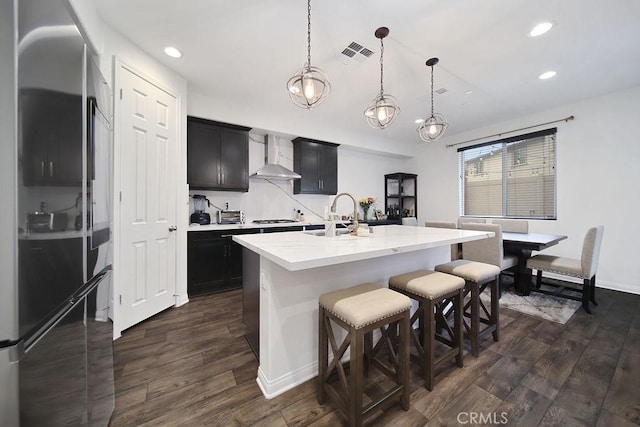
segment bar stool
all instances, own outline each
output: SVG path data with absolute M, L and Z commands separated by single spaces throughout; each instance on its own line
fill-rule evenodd
M 471 295 L 469 301 L 464 305 L 463 316 L 470 318 L 470 325 L 463 320 L 463 325 L 471 344 L 471 352 L 474 357 L 479 357 L 479 339 L 487 334 L 492 333 L 494 341 L 499 341 L 499 280 L 500 268 L 494 265 L 485 263 L 461 259 L 434 266 L 436 271 L 458 276 L 465 280 L 464 296 Z M 479 296 L 489 286 L 491 292 L 490 313 Z M 487 325 L 481 331 L 481 324 Z M 485 316 L 480 316 L 481 309 Z
M 420 270 L 395 276 L 389 278 L 389 288 L 420 302 L 418 309 L 411 318 L 411 340 L 417 349 L 417 356 L 411 355 L 422 365 L 426 387 L 430 392 L 433 388 L 435 368 L 454 356 L 458 367 L 463 367 L 463 339 L 462 324 L 463 302 L 463 290 L 465 286 L 465 280 L 459 277 L 443 273 L 426 270 Z M 454 326 L 452 330 L 444 314 L 444 310 L 451 302 L 453 304 Z M 436 340 L 450 347 L 446 352 L 435 359 L 435 344 Z M 421 336 L 412 328 L 416 321 L 420 322 Z M 436 324 L 442 333 L 438 334 L 436 330 Z
M 401 406 L 406 412 L 409 408 L 409 325 L 411 302 L 406 296 L 374 283 L 365 283 L 353 287 L 323 294 L 319 298 L 319 348 L 317 401 L 324 405 L 326 394 L 330 395 L 347 417 L 351 426 L 360 426 L 365 418 L 370 417 L 380 405 L 399 397 Z M 380 397 L 363 407 L 364 381 L 364 368 L 368 371 L 369 365 L 374 365 L 395 382 L 394 386 Z M 332 326 L 332 321 L 348 333 L 340 345 Z M 341 360 L 348 347 L 350 351 L 350 358 L 348 364 L 348 378 Z M 397 353 L 392 342 L 399 328 L 400 341 Z M 382 335 L 374 347 L 373 343 L 373 332 L 379 328 Z M 383 358 L 374 357 L 386 345 L 390 353 Z M 335 387 L 328 381 L 333 372 L 337 372 L 338 380 Z M 333 359 L 329 362 L 328 347 L 330 343 Z

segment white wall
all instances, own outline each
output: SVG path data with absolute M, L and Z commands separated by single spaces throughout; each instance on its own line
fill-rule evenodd
M 458 168 L 456 148 L 445 148 L 445 145 L 538 124 L 575 115 L 575 120 L 539 128 L 558 127 L 557 141 L 558 159 L 557 207 L 558 219 L 550 221 L 530 221 L 530 231 L 543 232 L 568 235 L 568 239 L 543 253 L 579 258 L 584 235 L 589 227 L 603 223 L 605 229 L 598 269 L 598 286 L 640 294 L 640 263 L 635 261 L 635 247 L 640 234 L 640 225 L 637 220 L 637 212 L 640 208 L 637 185 L 640 180 L 640 167 L 636 164 L 640 159 L 640 143 L 637 130 L 640 107 L 640 86 L 626 90 L 513 120 L 445 138 L 441 141 L 420 146 L 415 159 L 409 160 L 407 169 L 419 175 L 420 222 L 427 220 L 455 220 L 459 213 Z

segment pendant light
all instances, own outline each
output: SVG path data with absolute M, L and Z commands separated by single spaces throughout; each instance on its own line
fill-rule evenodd
M 433 67 L 439 62 L 439 58 L 431 58 L 426 61 L 426 65 L 431 68 L 431 115 L 426 118 L 418 128 L 417 131 L 421 139 L 426 142 L 434 141 L 440 138 L 444 133 L 448 126 L 448 124 L 445 118 L 442 114 L 434 113 L 434 100 Z
M 290 78 L 287 83 L 287 87 L 290 98 L 296 106 L 310 110 L 324 101 L 331 89 L 330 84 L 324 72 L 318 68 L 311 66 L 311 5 L 310 0 L 307 0 L 307 8 L 308 12 L 307 17 L 308 22 L 307 31 L 307 62 L 300 71 Z
M 380 27 L 375 32 L 375 37 L 379 38 L 381 47 L 380 54 L 380 94 L 373 99 L 364 113 L 367 123 L 372 127 L 378 129 L 384 129 L 389 126 L 400 113 L 400 109 L 395 98 L 392 96 L 384 93 L 383 82 L 383 59 L 384 49 L 383 40 L 389 33 L 388 27 Z

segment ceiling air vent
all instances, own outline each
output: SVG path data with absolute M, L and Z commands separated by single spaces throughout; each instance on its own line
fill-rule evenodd
M 356 54 L 356 52 L 350 49 L 346 48 L 342 51 L 342 54 L 347 56 L 351 58 L 353 58 Z
M 364 47 L 358 43 L 352 42 L 344 48 L 338 56 L 345 65 L 348 65 L 354 61 L 361 63 L 372 55 L 374 53 L 369 49 Z

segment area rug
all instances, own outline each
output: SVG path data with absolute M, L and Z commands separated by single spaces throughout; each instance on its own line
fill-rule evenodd
M 566 323 L 581 305 L 580 301 L 571 300 L 544 294 L 532 292 L 530 295 L 526 296 L 517 295 L 512 288 L 503 292 L 499 302 L 501 307 L 503 307 L 547 320 L 562 324 Z M 489 301 L 490 297 L 487 292 L 482 292 L 481 297 L 486 305 Z
M 549 295 L 537 293 L 532 293 L 527 296 L 521 296 L 516 294 L 512 291 L 503 292 L 500 302 L 500 306 L 561 324 L 565 324 L 582 304 L 578 301 L 570 300 Z

